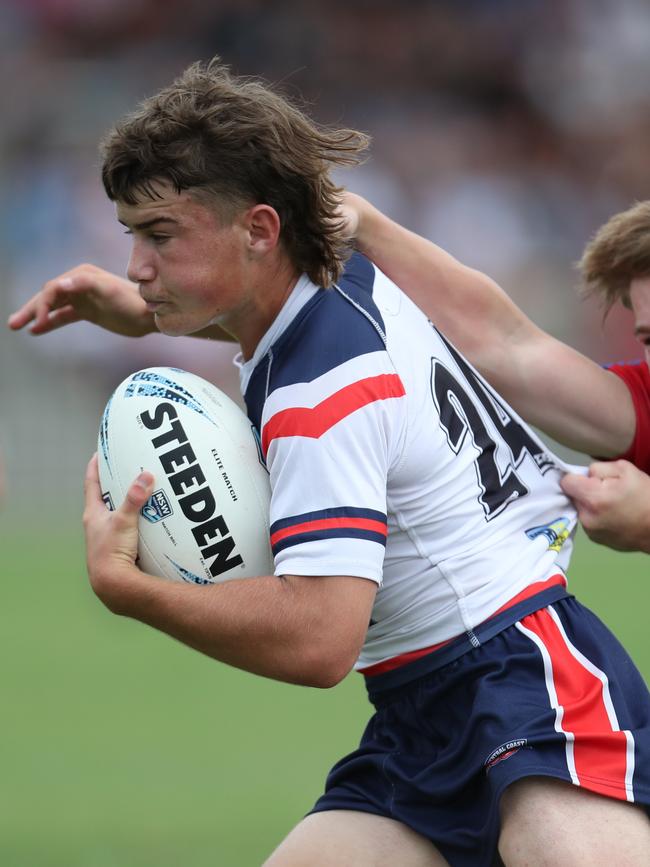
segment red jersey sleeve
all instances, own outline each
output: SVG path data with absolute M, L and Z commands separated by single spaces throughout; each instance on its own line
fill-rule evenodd
M 636 428 L 635 437 L 629 450 L 620 457 L 629 461 L 646 473 L 650 473 L 650 372 L 646 363 L 642 362 L 637 363 L 617 364 L 608 367 L 609 370 L 619 376 L 626 384 L 631 393 L 634 404 L 636 416 Z

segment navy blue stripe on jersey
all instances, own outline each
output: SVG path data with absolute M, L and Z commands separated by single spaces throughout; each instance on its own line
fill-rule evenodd
M 375 542 L 385 547 L 386 543 L 386 535 L 356 528 L 344 527 L 346 528 L 333 528 L 322 530 L 309 532 L 299 533 L 293 536 L 286 537 L 277 542 L 272 544 L 272 551 L 274 556 L 278 553 L 286 548 L 291 547 L 305 543 L 336 538 L 348 538 L 363 539 L 368 541 Z
M 308 542 L 334 538 L 353 538 L 370 540 L 385 546 L 387 533 L 387 522 L 386 515 L 375 510 L 350 507 L 339 507 L 305 513 L 274 522 L 270 529 L 271 544 L 274 555 L 285 548 Z
M 276 521 L 271 525 L 270 530 L 271 536 L 279 530 L 300 524 L 324 519 L 339 518 L 359 518 L 377 521 L 385 525 L 387 520 L 386 514 L 378 511 L 369 509 L 352 507 L 339 507 L 307 512 Z
M 383 318 L 372 299 L 375 270 L 369 261 L 360 256 L 353 256 L 340 282 L 344 295 L 335 289 L 321 290 L 306 304 L 272 347 L 273 365 L 271 373 L 272 391 L 278 388 L 303 382 L 309 382 L 349 360 L 371 352 L 385 349 Z
M 271 357 L 267 354 L 256 366 L 252 373 L 244 395 L 243 395 L 248 416 L 258 435 L 261 436 L 261 422 L 263 409 L 266 397 L 266 392 L 269 366 L 271 362 Z

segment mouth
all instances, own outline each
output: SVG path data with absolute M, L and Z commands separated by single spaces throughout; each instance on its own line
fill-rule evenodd
M 146 308 L 148 312 L 155 312 L 160 309 L 163 305 L 167 303 L 164 299 L 147 298 L 143 296 L 143 301 L 145 302 Z

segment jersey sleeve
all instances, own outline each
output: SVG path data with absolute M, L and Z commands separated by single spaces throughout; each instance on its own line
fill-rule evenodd
M 650 372 L 644 362 L 632 364 L 620 364 L 612 365 L 608 369 L 622 379 L 626 384 L 631 394 L 635 408 L 636 420 L 636 429 L 634 439 L 628 451 L 620 457 L 631 462 L 646 473 L 650 473 Z
M 406 415 L 404 387 L 385 350 L 355 357 L 310 381 L 284 386 L 272 392 L 266 401 L 262 419 L 262 444 L 271 478 L 271 538 L 276 574 L 319 575 L 348 575 L 365 578 L 381 583 L 387 532 L 386 488 L 389 469 L 400 460 Z

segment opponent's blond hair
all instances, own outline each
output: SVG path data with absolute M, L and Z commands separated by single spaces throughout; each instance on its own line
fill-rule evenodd
M 611 217 L 595 234 L 586 246 L 578 265 L 586 293 L 600 295 L 606 314 L 618 300 L 626 307 L 630 307 L 630 283 L 632 279 L 650 275 L 650 201 L 640 201 L 630 208 Z
M 233 76 L 217 56 L 211 62 L 191 64 L 172 84 L 144 101 L 111 130 L 102 142 L 102 179 L 109 199 L 134 204 L 143 197 L 156 198 L 156 182 L 168 181 L 177 192 L 186 191 L 212 203 L 223 220 L 232 219 L 237 209 L 260 203 L 271 205 L 281 217 L 281 242 L 296 270 L 305 271 L 316 285 L 329 286 L 339 278 L 349 251 L 337 210 L 341 190 L 330 177 L 332 167 L 358 164 L 370 138 L 353 129 L 323 127 L 317 124 L 302 110 L 260 80 Z

